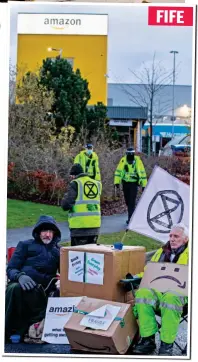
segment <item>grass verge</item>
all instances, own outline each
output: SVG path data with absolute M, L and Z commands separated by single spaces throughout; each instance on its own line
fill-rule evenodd
M 124 245 L 137 246 L 142 246 L 146 248 L 146 252 L 148 252 L 154 250 L 158 248 L 163 244 L 160 242 L 147 237 L 136 233 L 129 230 L 124 240 Z M 124 234 L 124 230 L 123 232 L 114 233 L 101 235 L 99 236 L 98 243 L 99 244 L 113 245 L 114 242 L 121 241 Z M 59 244 L 61 244 L 61 246 L 69 246 L 71 242 L 67 241 L 63 241 Z
M 67 212 L 64 212 L 61 207 L 42 204 L 25 201 L 7 199 L 7 229 L 21 228 L 29 226 L 33 226 L 41 215 L 52 215 L 57 222 L 63 222 L 67 220 Z

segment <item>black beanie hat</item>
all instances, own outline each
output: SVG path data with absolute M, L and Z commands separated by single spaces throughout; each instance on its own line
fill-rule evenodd
M 76 176 L 82 173 L 83 173 L 83 169 L 81 165 L 79 164 L 74 164 L 71 169 L 70 171 L 70 175 Z

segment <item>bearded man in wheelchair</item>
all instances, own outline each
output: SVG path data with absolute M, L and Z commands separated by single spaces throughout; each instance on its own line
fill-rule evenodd
M 61 233 L 53 217 L 44 215 L 40 217 L 32 232 L 33 238 L 28 240 L 19 242 L 7 266 L 7 276 L 9 281 L 6 289 L 5 308 L 5 340 L 9 343 L 11 335 L 18 335 L 22 341 L 24 336 L 31 324 L 42 321 L 45 316 L 48 297 L 57 291 L 55 283 L 57 271 L 59 270 L 60 256 L 60 250 L 58 244 L 61 238 Z

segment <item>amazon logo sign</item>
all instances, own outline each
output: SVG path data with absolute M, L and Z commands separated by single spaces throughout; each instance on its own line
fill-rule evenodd
M 81 23 L 81 19 L 69 18 L 57 18 L 53 17 L 55 18 L 45 18 L 44 21 L 44 25 L 49 25 L 53 27 L 55 29 L 63 30 L 65 27 L 66 26 L 81 26 L 82 22 Z
M 48 313 L 53 313 L 57 315 L 58 316 L 62 316 L 69 313 L 73 313 L 75 310 L 75 305 L 71 306 L 59 307 L 55 307 L 51 306 L 49 309 Z
M 108 35 L 108 15 L 102 14 L 76 14 L 70 13 L 52 14 L 35 13 L 31 14 L 23 13 L 18 14 L 17 29 L 17 34 L 62 34 L 85 35 Z

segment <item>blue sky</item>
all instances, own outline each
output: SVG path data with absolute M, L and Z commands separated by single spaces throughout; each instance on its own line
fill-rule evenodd
M 147 25 L 147 6 L 131 6 L 120 4 L 113 5 L 101 4 L 91 4 L 63 3 L 56 4 L 32 3 L 23 3 L 13 2 L 11 5 L 11 21 L 10 44 L 10 56 L 12 65 L 16 64 L 17 44 L 17 15 L 19 12 L 26 13 L 94 13 L 104 13 L 109 15 L 108 53 L 108 82 L 119 83 L 138 83 L 129 69 L 139 73 L 143 68 L 143 61 L 149 68 L 151 64 L 154 52 L 156 52 L 156 59 L 160 61 L 166 69 L 171 71 L 173 64 L 173 57 L 169 52 L 176 49 L 179 53 L 176 59 L 176 63 L 178 72 L 176 84 L 192 85 L 192 49 L 193 27 L 153 27 Z

